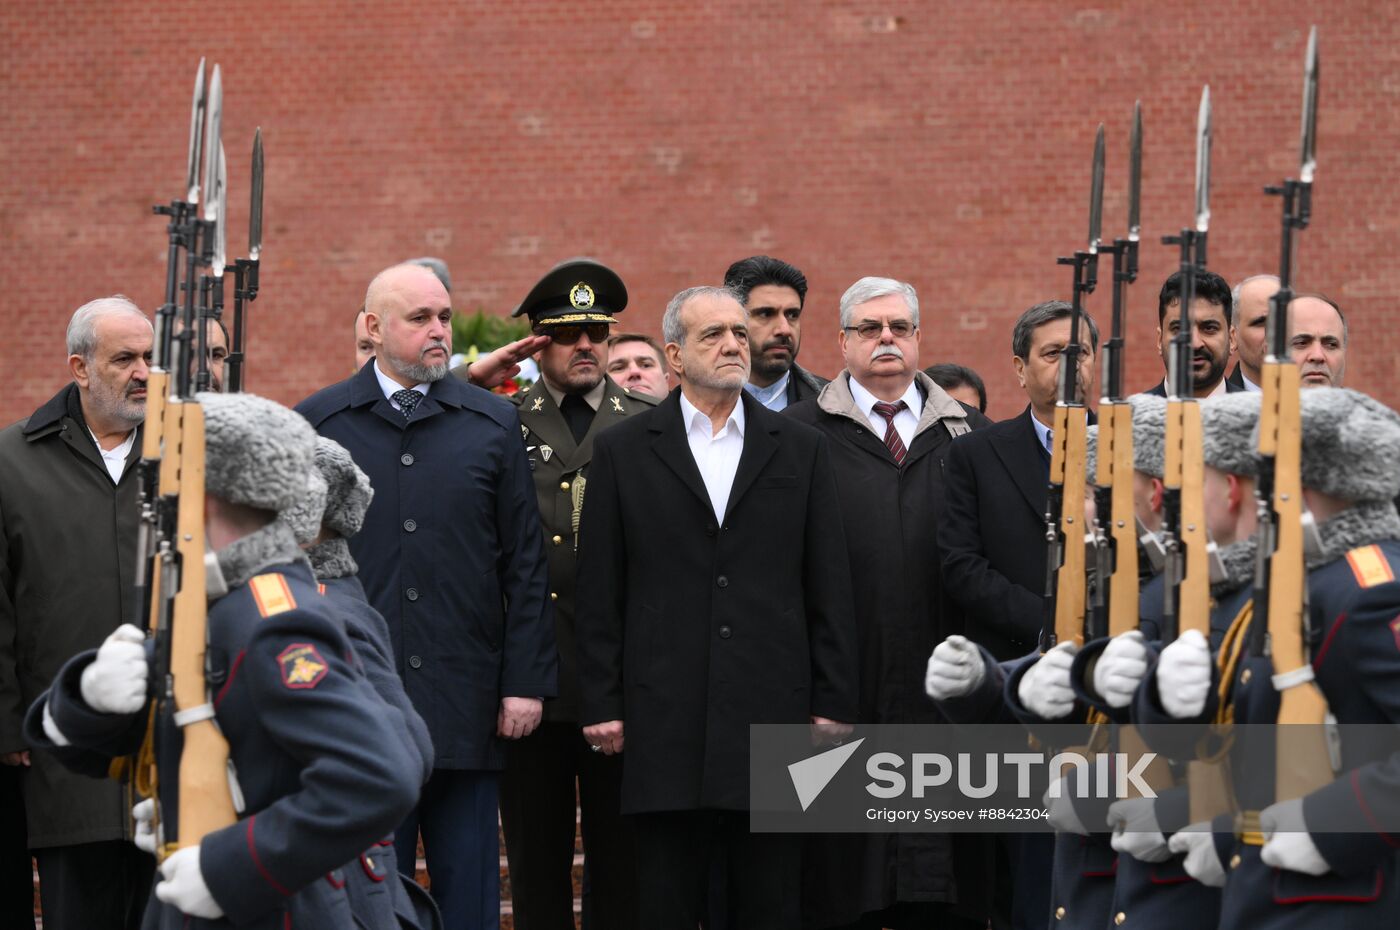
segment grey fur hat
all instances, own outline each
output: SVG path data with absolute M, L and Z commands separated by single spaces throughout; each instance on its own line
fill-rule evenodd
M 318 472 L 313 470 L 309 475 L 306 493 L 290 507 L 280 513 L 280 519 L 289 525 L 293 532 L 299 545 L 305 546 L 315 541 L 321 530 L 322 516 L 327 505 L 328 486 L 325 480 Z
M 1348 501 L 1391 501 L 1400 493 L 1400 414 L 1365 394 L 1349 388 L 1305 388 L 1301 393 L 1302 453 L 1302 486 Z
M 1258 437 L 1257 428 L 1262 396 L 1259 392 L 1236 392 L 1209 398 L 1201 403 L 1203 463 L 1228 474 L 1251 477 L 1258 475 Z
M 346 540 L 359 533 L 374 494 L 368 475 L 357 466 L 348 451 L 336 441 L 320 436 L 315 451 L 315 462 L 317 469 L 328 485 L 328 495 L 321 523 Z
M 201 392 L 195 396 L 204 413 L 206 446 L 205 491 L 232 503 L 278 512 L 286 510 L 307 494 L 317 435 L 308 422 L 289 408 L 253 394 Z
M 1099 428 L 1097 424 L 1087 426 L 1086 435 L 1086 483 L 1090 485 L 1095 484 L 1097 476 L 1097 445 Z
M 1164 473 L 1166 399 L 1155 395 L 1139 393 L 1127 398 L 1132 408 L 1134 455 L 1134 470 L 1161 479 Z

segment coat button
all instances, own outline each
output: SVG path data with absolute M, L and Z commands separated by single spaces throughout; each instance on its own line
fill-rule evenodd
M 550 597 L 551 601 L 557 601 L 559 596 L 557 592 L 550 592 Z
M 1125 912 L 1118 912 L 1114 917 L 1114 922 L 1115 926 L 1120 926 L 1127 920 Z
M 715 524 L 711 523 L 706 525 L 705 532 L 707 536 L 714 536 L 719 528 Z
M 1066 909 L 1062 906 L 1060 906 L 1055 909 L 1054 915 L 1057 920 L 1063 920 L 1066 914 Z
M 405 453 L 401 455 L 400 460 L 401 464 L 405 466 L 409 466 L 413 465 L 415 460 L 413 455 L 410 453 Z
M 569 491 L 571 486 L 569 482 L 565 481 L 560 483 L 560 491 Z
M 1241 674 L 1241 683 L 1246 684 L 1249 682 L 1252 676 L 1252 670 L 1246 667 Z
M 419 591 L 415 588 L 411 587 L 406 590 L 405 595 L 408 600 L 412 602 L 419 600 Z
M 420 657 L 415 655 L 409 657 L 408 663 L 412 668 L 417 669 L 421 667 L 422 661 Z
M 562 537 L 558 535 L 554 535 L 551 540 L 553 545 L 559 546 L 562 542 Z
M 1235 869 L 1238 868 L 1241 862 L 1241 857 L 1238 853 L 1232 856 L 1229 864 L 1231 869 Z
M 732 630 L 730 626 L 726 625 L 721 625 L 718 631 L 720 638 L 725 639 L 730 639 L 732 635 Z
M 722 588 L 726 588 L 728 586 L 729 582 L 726 576 L 720 575 L 717 579 L 717 583 L 718 587 Z
M 416 531 L 417 527 L 416 521 L 412 519 L 404 520 L 403 529 L 407 532 L 411 533 Z

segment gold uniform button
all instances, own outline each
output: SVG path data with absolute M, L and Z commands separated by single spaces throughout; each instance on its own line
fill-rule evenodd
M 550 592 L 550 597 L 551 601 L 558 601 L 558 596 L 557 592 Z
M 1114 918 L 1114 924 L 1117 926 L 1121 926 L 1126 920 L 1126 914 L 1123 912 L 1118 912 Z
M 1247 668 L 1241 672 L 1241 684 L 1247 684 L 1252 676 L 1252 670 Z
M 1064 906 L 1060 906 L 1056 908 L 1054 913 L 1057 920 L 1063 920 L 1066 914 L 1066 910 Z
M 570 482 L 560 482 L 560 491 L 568 491 L 570 488 Z
M 1232 856 L 1229 864 L 1231 869 L 1238 868 L 1241 862 L 1241 857 L 1238 853 Z
M 558 535 L 552 536 L 552 542 L 555 546 L 562 544 L 562 537 Z

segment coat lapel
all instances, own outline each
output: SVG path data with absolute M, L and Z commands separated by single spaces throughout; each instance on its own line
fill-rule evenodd
M 1009 424 L 1005 431 L 998 431 L 997 440 L 992 446 L 996 454 L 1012 477 L 1026 502 L 1039 519 L 1043 517 L 1048 484 L 1048 476 L 1042 454 L 1037 447 L 1036 434 L 1030 420 L 1031 414 L 1029 406 L 1024 413 Z
M 572 433 L 541 378 L 533 383 L 522 397 L 519 407 L 521 421 L 530 431 L 532 435 L 526 445 L 541 446 L 540 456 L 544 457 L 543 447 L 548 447 L 551 455 L 567 459 L 575 452 L 575 442 Z M 564 471 L 573 470 L 574 466 L 568 465 Z
M 587 465 L 591 460 L 593 440 L 598 433 L 634 412 L 630 406 L 631 402 L 628 393 L 613 381 L 609 376 L 605 376 L 605 389 L 598 408 L 587 432 L 578 447 L 569 458 L 567 463 L 569 470 L 578 470 Z
M 695 495 L 702 503 L 707 513 L 713 512 L 713 505 L 689 447 L 679 401 L 680 390 L 672 392 L 658 408 L 659 416 L 654 418 L 650 428 L 654 435 L 652 447 L 657 455 Z
M 779 432 L 778 423 L 772 421 L 771 413 L 761 406 L 747 391 L 742 391 L 740 400 L 745 406 L 745 431 L 742 452 L 728 499 L 725 517 L 733 512 L 737 504 L 759 475 L 780 444 L 773 434 Z

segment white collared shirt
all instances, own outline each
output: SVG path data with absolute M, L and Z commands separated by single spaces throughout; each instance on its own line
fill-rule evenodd
M 393 394 L 400 390 L 404 390 L 403 386 L 386 375 L 379 366 L 376 358 L 373 362 L 375 375 L 385 396 L 395 410 L 401 410 L 400 406 L 393 398 Z M 430 385 L 427 383 L 421 383 L 413 386 L 412 389 L 427 397 Z
M 690 449 L 705 486 L 718 520 L 723 520 L 742 452 L 745 421 L 742 398 L 736 398 L 734 409 L 721 430 L 714 435 L 710 417 L 697 409 L 682 392 L 680 399 L 682 417 Z
M 787 388 L 791 377 L 791 368 L 776 381 L 766 387 L 760 387 L 750 382 L 745 382 L 744 389 L 748 392 L 766 408 L 772 410 L 780 412 L 788 406 Z
M 893 417 L 894 426 L 906 449 L 911 446 L 922 412 L 923 400 L 915 383 L 911 382 L 905 393 L 900 398 L 907 406 Z M 887 429 L 887 423 L 884 417 L 874 411 L 874 405 L 880 400 L 863 387 L 855 378 L 851 376 L 849 383 L 851 393 L 857 407 L 869 422 L 877 437 L 883 439 Z
M 113 482 L 118 484 L 124 470 L 126 460 L 134 444 L 136 430 L 132 429 L 122 443 L 110 450 L 103 450 L 95 434 L 89 428 L 89 433 L 100 454 Z
M 1039 443 L 1047 452 L 1053 453 L 1051 446 L 1051 428 L 1042 423 L 1032 412 L 1031 420 Z
M 1262 392 L 1261 386 L 1250 380 L 1241 368 L 1240 373 L 1240 379 L 1246 391 L 1255 392 Z

